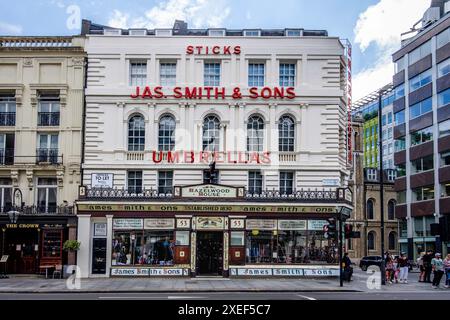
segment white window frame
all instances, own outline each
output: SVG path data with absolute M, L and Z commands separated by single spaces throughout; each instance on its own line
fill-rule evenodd
M 203 78 L 204 86 L 213 87 L 218 87 L 221 85 L 222 77 L 222 67 L 221 62 L 217 61 L 204 61 L 203 68 Z M 219 72 L 218 76 L 215 72 L 217 64 L 219 67 Z M 214 65 L 213 69 L 210 68 L 210 65 Z M 218 77 L 218 83 L 217 80 L 217 75 Z
M 36 177 L 36 206 L 39 207 L 39 190 L 45 189 L 45 213 L 48 213 L 49 203 L 49 189 L 53 187 L 56 191 L 56 199 L 55 203 L 57 207 L 58 203 L 58 189 L 57 178 L 55 177 L 46 177 L 42 176 L 44 177 Z M 57 183 L 53 184 L 39 184 L 39 179 L 53 179 Z
M 303 29 L 286 29 L 285 32 L 285 36 L 288 37 L 301 37 L 303 33 L 302 30 Z
M 159 70 L 160 76 L 160 85 L 163 86 L 175 86 L 177 82 L 177 63 L 175 62 L 160 62 L 160 66 Z
M 155 29 L 155 36 L 158 37 L 169 37 L 173 35 L 172 31 L 174 30 L 170 29 Z
M 447 58 L 447 59 L 441 62 L 437 65 L 437 77 L 439 78 L 444 76 L 450 73 L 450 58 Z M 444 73 L 445 72 L 441 72 L 442 69 L 446 68 L 447 66 L 448 72 Z
M 122 35 L 122 31 L 121 29 L 105 28 L 103 30 L 103 35 L 110 36 L 115 36 Z
M 147 76 L 148 64 L 146 60 L 129 60 L 129 86 L 133 87 L 146 85 L 147 80 Z M 133 72 L 133 66 L 135 65 L 140 68 L 139 72 Z
M 251 87 L 264 87 L 266 82 L 266 63 L 264 62 L 254 62 L 250 61 L 248 64 L 248 86 Z M 253 74 L 250 73 L 250 67 L 252 66 L 258 66 L 258 72 Z M 263 73 L 261 74 L 259 69 L 262 64 Z M 260 81 L 262 76 L 263 80 L 261 85 Z M 252 84 L 249 77 L 253 77 L 252 81 Z M 256 77 L 257 79 L 256 84 L 254 83 Z M 255 68 L 256 67 L 253 67 L 253 72 Z
M 208 36 L 211 37 L 225 37 L 226 35 L 226 30 L 224 29 L 208 29 Z
M 244 30 L 243 33 L 244 37 L 260 37 L 261 35 L 261 30 L 257 30 L 247 29 L 249 30 Z

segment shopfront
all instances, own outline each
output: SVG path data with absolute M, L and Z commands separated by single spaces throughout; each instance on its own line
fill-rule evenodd
M 9 274 L 36 274 L 45 271 L 44 266 L 50 266 L 65 265 L 74 263 L 75 257 L 69 257 L 69 253 L 63 251 L 63 245 L 65 240 L 69 239 L 70 235 L 74 238 L 76 231 L 76 217 L 41 217 L 22 215 L 15 223 L 11 223 L 8 217 L 0 216 L 0 238 L 1 256 L 8 256 L 6 264 L 6 272 Z
M 238 198 L 230 198 L 227 202 L 217 201 L 207 201 L 207 197 L 188 202 L 181 196 L 162 202 L 157 199 L 135 202 L 91 201 L 82 198 L 78 203 L 78 215 L 80 224 L 90 225 L 90 233 L 79 233 L 79 241 L 89 242 L 88 260 L 83 264 L 90 267 L 88 276 L 239 276 L 247 277 L 260 276 L 338 276 L 338 247 L 336 242 L 327 238 L 323 227 L 328 224 L 327 219 L 336 217 L 341 206 L 351 207 L 344 203 L 318 204 L 304 204 L 293 201 L 257 203 Z M 104 247 L 99 250 L 98 244 L 101 239 Z M 78 264 L 83 267 L 82 253 Z M 103 265 L 99 267 L 98 261 L 102 261 Z

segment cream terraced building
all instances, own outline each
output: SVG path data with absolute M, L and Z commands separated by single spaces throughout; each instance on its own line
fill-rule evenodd
M 347 107 L 346 80 L 347 64 L 344 45 L 338 38 L 328 36 L 327 32 L 300 29 L 266 30 L 188 29 L 184 22 L 176 21 L 173 29 L 115 29 L 83 20 L 82 34 L 86 37 L 86 50 L 88 58 L 83 179 L 78 206 L 78 237 L 82 244 L 77 259 L 83 276 L 196 275 L 217 275 L 224 276 L 283 275 L 304 276 L 312 272 L 327 275 L 336 275 L 336 244 L 324 237 L 323 227 L 327 218 L 335 217 L 340 208 L 352 209 L 347 187 L 349 172 L 347 160 Z
M 65 239 L 76 239 L 77 227 L 73 206 L 78 194 L 78 189 L 81 182 L 81 153 L 84 93 L 85 66 L 84 41 L 83 37 L 0 37 L 0 209 L 1 243 L 2 255 L 9 255 L 7 267 L 9 273 L 38 273 L 43 265 L 75 264 L 75 253 L 65 253 L 62 248 Z

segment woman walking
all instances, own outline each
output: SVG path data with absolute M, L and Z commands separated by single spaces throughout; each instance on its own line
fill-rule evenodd
M 445 257 L 443 264 L 444 262 L 444 268 L 446 277 L 445 288 L 449 288 L 450 284 L 450 254 L 447 254 L 446 259 Z
M 425 280 L 425 270 L 423 258 L 425 254 L 425 252 L 421 252 L 420 255 L 420 256 L 417 260 L 417 264 L 419 268 L 420 272 L 419 278 L 419 282 L 424 282 Z
M 387 283 L 392 284 L 392 277 L 394 270 L 394 262 L 391 255 L 387 255 L 386 260 L 386 282 L 389 282 Z

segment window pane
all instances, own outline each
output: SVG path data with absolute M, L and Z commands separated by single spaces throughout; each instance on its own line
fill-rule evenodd
M 250 152 L 259 152 L 263 151 L 264 126 L 264 122 L 262 118 L 258 116 L 251 116 L 247 124 L 247 150 Z
M 128 126 L 128 151 L 143 151 L 145 146 L 145 122 L 143 116 L 137 115 L 130 118 Z
M 292 118 L 288 116 L 284 116 L 280 119 L 279 124 L 279 151 L 284 152 L 291 152 L 295 151 L 294 143 L 295 135 L 295 126 L 294 122 Z
M 219 119 L 215 116 L 209 116 L 204 119 L 203 125 L 203 130 L 202 139 L 203 151 L 219 151 L 219 147 L 220 139 L 219 135 L 220 133 L 220 123 Z
M 438 107 L 441 107 L 450 103 L 450 89 L 448 89 L 444 91 L 439 93 L 438 96 Z
M 171 116 L 164 116 L 160 119 L 159 126 L 158 136 L 159 146 L 159 150 L 162 151 L 168 151 L 173 150 L 173 149 L 175 145 L 175 126 L 176 128 L 175 119 Z

